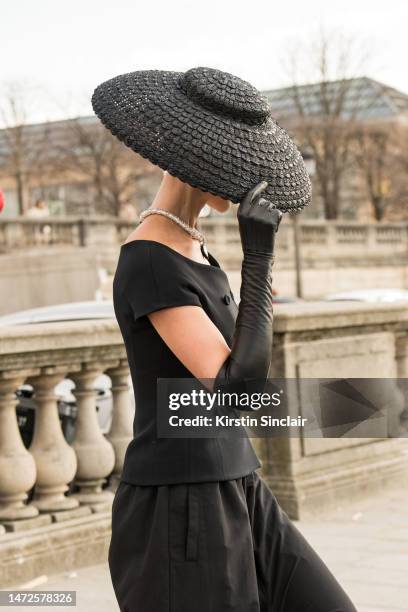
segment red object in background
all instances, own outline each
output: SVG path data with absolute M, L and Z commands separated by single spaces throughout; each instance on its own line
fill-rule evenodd
M 3 210 L 5 205 L 5 200 L 3 192 L 0 189 L 0 214 Z

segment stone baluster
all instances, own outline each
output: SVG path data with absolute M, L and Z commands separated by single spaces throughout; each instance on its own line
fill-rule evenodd
M 375 253 L 378 248 L 381 238 L 381 229 L 379 230 L 377 225 L 373 224 L 371 225 L 365 226 L 366 244 L 367 249 L 372 250 L 370 251 Z M 395 244 L 394 242 L 394 246 L 396 246 Z
M 115 464 L 110 483 L 111 488 L 115 490 L 120 479 L 123 467 L 125 453 L 128 445 L 133 436 L 133 423 L 134 411 L 131 404 L 130 391 L 128 380 L 129 376 L 129 369 L 127 360 L 121 360 L 119 365 L 113 368 L 106 370 L 106 374 L 110 377 L 112 385 L 111 387 L 113 404 L 112 422 L 109 434 L 106 436 L 113 446 L 115 453 Z
M 39 374 L 28 379 L 29 383 L 33 386 L 36 405 L 36 415 L 33 439 L 29 449 L 35 460 L 37 469 L 37 476 L 34 494 L 33 503 L 41 512 L 51 512 L 65 510 L 70 510 L 79 506 L 78 500 L 64 495 L 75 475 L 77 465 L 75 452 L 65 440 L 60 424 L 55 387 L 65 376 L 68 367 L 54 366 L 42 367 Z
M 282 229 L 283 229 L 282 233 L 286 233 L 285 240 L 287 248 L 286 251 L 286 256 L 292 261 L 294 261 L 295 253 L 295 239 L 294 224 L 293 219 L 291 223 L 286 223 Z M 277 243 L 279 249 L 279 239 Z M 279 232 L 280 230 L 282 228 L 279 228 Z
M 38 509 L 31 504 L 26 504 L 27 493 L 34 485 L 36 478 L 36 468 L 34 459 L 24 446 L 19 429 L 16 414 L 16 406 L 18 402 L 15 392 L 32 371 L 6 371 L 0 372 L 0 521 L 17 521 L 23 519 L 28 519 L 38 516 Z
M 81 504 L 89 504 L 94 510 L 98 509 L 98 504 L 112 501 L 113 493 L 107 489 L 102 490 L 102 486 L 113 469 L 115 462 L 114 450 L 111 443 L 105 438 L 100 429 L 97 417 L 96 406 L 96 391 L 93 385 L 97 377 L 103 372 L 104 368 L 101 364 L 91 363 L 93 364 L 84 364 L 79 372 L 73 372 L 70 376 L 76 385 L 73 391 L 77 401 L 77 414 L 75 435 L 72 444 L 77 456 L 77 470 L 74 483 L 79 486 L 79 492 L 74 494 Z

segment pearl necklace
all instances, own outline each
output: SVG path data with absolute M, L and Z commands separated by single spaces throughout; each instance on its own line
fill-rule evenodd
M 205 243 L 205 238 L 203 234 L 198 230 L 190 226 L 179 217 L 165 210 L 157 208 L 150 208 L 145 210 L 140 214 L 139 219 L 139 224 L 148 216 L 154 214 L 158 214 L 168 218 L 172 220 L 188 233 L 191 237 L 199 242 L 202 248 L 206 252 Z

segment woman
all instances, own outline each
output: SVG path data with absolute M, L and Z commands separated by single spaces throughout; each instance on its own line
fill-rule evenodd
M 165 170 L 162 184 L 150 208 L 141 215 L 141 223 L 122 246 L 114 280 L 114 307 L 127 352 L 137 405 L 133 439 L 127 449 L 122 476 L 113 504 L 109 567 L 121 612 L 270 612 L 348 612 L 356 610 L 336 580 L 279 506 L 273 494 L 255 471 L 261 466 L 247 437 L 186 439 L 160 438 L 156 432 L 157 379 L 192 378 L 204 380 L 216 391 L 249 380 L 265 381 L 270 368 L 273 324 L 271 276 L 276 234 L 283 211 L 303 208 L 311 199 L 310 183 L 301 156 L 286 132 L 271 118 L 268 104 L 253 86 L 229 74 L 207 68 L 196 68 L 184 73 L 148 71 L 119 76 L 96 88 L 93 98 L 94 111 L 115 136 Z M 243 252 L 240 304 L 236 304 L 225 273 L 206 248 L 204 236 L 195 228 L 199 214 L 205 203 L 219 212 L 227 211 L 232 202 L 239 202 L 238 220 Z

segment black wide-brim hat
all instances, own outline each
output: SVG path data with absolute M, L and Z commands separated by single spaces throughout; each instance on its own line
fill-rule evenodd
M 303 208 L 311 201 L 311 183 L 301 154 L 288 134 L 272 117 L 269 103 L 253 86 L 237 77 L 215 69 L 198 67 L 184 73 L 156 70 L 138 71 L 118 76 L 103 83 L 96 88 L 92 97 L 93 109 L 104 125 L 123 143 L 164 170 L 192 186 L 236 203 L 240 202 L 248 191 L 262 180 L 269 182 L 264 195 L 283 212 Z

